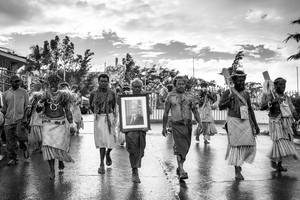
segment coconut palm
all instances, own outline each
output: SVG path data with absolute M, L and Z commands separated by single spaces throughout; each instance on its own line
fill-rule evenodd
M 288 34 L 289 36 L 283 41 L 287 43 L 290 39 L 294 40 L 298 43 L 300 40 L 300 33 L 297 33 L 293 34 Z M 292 55 L 287 58 L 288 62 L 290 60 L 296 60 L 300 59 L 300 47 L 298 47 L 298 52 L 296 54 Z M 290 25 L 291 24 L 293 25 L 295 24 L 299 24 L 300 26 L 300 17 L 299 19 L 291 21 Z

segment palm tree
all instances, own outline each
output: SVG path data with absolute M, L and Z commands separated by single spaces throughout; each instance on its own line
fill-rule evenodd
M 38 71 L 40 76 L 41 70 L 43 59 L 42 52 L 43 54 L 43 48 L 42 48 L 38 45 L 34 45 L 30 47 L 31 51 L 31 52 L 28 56 L 29 65 L 26 67 L 25 71 L 31 72 L 34 71 Z
M 297 33 L 293 34 L 288 34 L 289 36 L 283 41 L 286 43 L 291 39 L 295 40 L 298 43 L 300 40 L 300 33 L 295 32 Z M 300 47 L 298 47 L 298 52 L 296 54 L 292 55 L 287 58 L 288 62 L 290 60 L 296 60 L 300 59 Z M 291 23 L 292 25 L 297 24 L 299 24 L 300 26 L 300 17 L 299 19 L 291 21 Z

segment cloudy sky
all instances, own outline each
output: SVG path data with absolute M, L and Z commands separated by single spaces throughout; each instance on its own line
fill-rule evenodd
M 0 0 L 0 47 L 10 48 L 26 57 L 30 52 L 30 46 L 38 44 L 42 46 L 44 41 L 54 39 L 56 34 L 62 39 L 67 35 L 75 45 L 76 53 L 83 54 L 87 48 L 95 53 L 92 62 L 95 71 L 103 71 L 104 64 L 113 65 L 116 57 L 120 60 L 128 53 L 132 55 L 137 65 L 144 66 L 146 62 L 159 64 L 174 69 L 178 69 L 182 75 L 195 76 L 209 81 L 215 79 L 220 86 L 224 85 L 224 79 L 218 74 L 223 67 L 230 67 L 237 52 L 242 50 L 246 53 L 244 58 L 241 62 L 247 75 L 247 81 L 263 82 L 262 72 L 268 70 L 272 80 L 279 76 L 287 79 L 287 90 L 297 90 L 297 65 L 300 73 L 300 62 L 285 60 L 291 55 L 297 53 L 299 44 L 294 41 L 284 42 L 289 33 L 300 32 L 300 25 L 290 25 L 291 20 L 300 19 L 300 0 L 294 0 L 171 0 L 87 0 L 83 1 L 69 0 Z

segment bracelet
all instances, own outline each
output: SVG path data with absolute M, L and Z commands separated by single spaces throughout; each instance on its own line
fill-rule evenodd
M 268 103 L 268 106 L 269 108 L 272 107 L 272 104 L 270 100 Z

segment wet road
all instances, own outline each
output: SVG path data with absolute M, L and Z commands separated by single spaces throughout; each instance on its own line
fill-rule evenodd
M 100 176 L 97 172 L 99 165 L 99 152 L 94 145 L 92 115 L 84 115 L 85 128 L 80 135 L 72 137 L 71 154 L 76 163 L 65 163 L 66 167 L 63 173 L 56 172 L 55 181 L 46 179 L 49 171 L 48 163 L 43 160 L 41 154 L 33 155 L 26 161 L 22 156 L 22 151 L 18 152 L 20 163 L 15 166 L 6 167 L 7 159 L 0 161 L 0 199 L 85 199 L 106 199 L 110 200 L 129 199 L 212 199 L 220 200 L 221 199 L 280 200 L 299 199 L 300 193 L 300 163 L 294 161 L 288 164 L 284 163 L 289 171 L 280 174 L 271 168 L 268 159 L 265 155 L 271 144 L 269 137 L 261 135 L 257 137 L 257 155 L 253 164 L 243 164 L 244 181 L 234 181 L 234 168 L 228 165 L 224 158 L 227 146 L 227 138 L 221 125 L 217 126 L 219 133 L 211 138 L 211 144 L 204 145 L 202 136 L 199 144 L 193 138 L 189 154 L 185 163 L 185 169 L 190 177 L 184 182 L 179 182 L 175 172 L 177 166 L 172 147 L 173 141 L 171 136 L 165 137 L 161 136 L 161 124 L 151 124 L 152 129 L 147 135 L 147 145 L 140 172 L 141 184 L 135 184 L 131 183 L 131 170 L 127 151 L 124 147 L 118 146 L 112 152 L 113 165 L 106 168 L 106 174 Z M 267 126 L 261 126 L 261 131 L 266 130 Z M 300 154 L 300 146 L 296 145 L 298 153 Z

